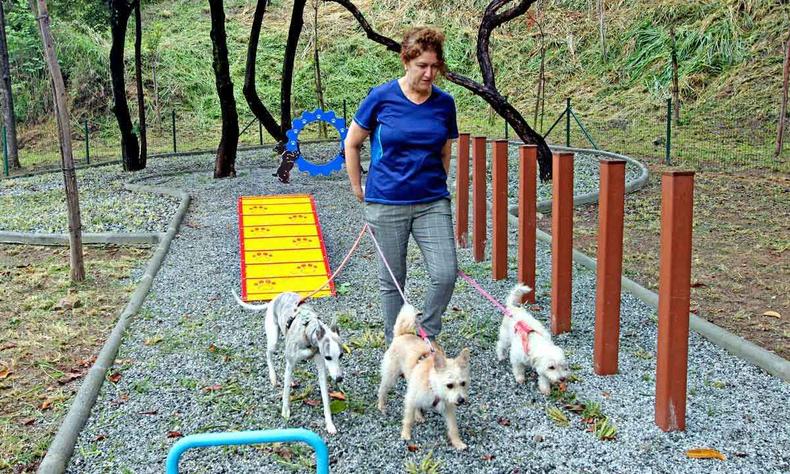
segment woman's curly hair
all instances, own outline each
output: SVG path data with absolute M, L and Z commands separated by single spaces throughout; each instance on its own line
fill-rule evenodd
M 445 40 L 444 34 L 439 30 L 435 28 L 422 26 L 409 29 L 405 34 L 402 42 L 400 56 L 403 62 L 407 62 L 419 56 L 426 51 L 431 51 L 435 53 L 440 64 L 440 70 L 442 74 L 446 73 L 446 67 L 443 52 L 443 44 Z

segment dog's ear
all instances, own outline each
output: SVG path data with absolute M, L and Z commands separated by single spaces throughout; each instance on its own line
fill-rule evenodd
M 339 335 L 339 331 L 338 320 L 337 316 L 335 315 L 331 321 L 329 326 L 331 331 Z
M 470 352 L 469 348 L 464 348 L 459 354 L 456 359 L 457 362 L 459 366 L 463 367 L 467 367 L 469 363 L 470 357 Z
M 437 351 L 434 354 L 434 367 L 439 370 L 444 369 L 446 366 L 446 358 L 441 352 Z
M 316 341 L 321 341 L 324 337 L 326 331 L 325 330 L 323 325 L 319 324 L 317 329 L 315 330 L 314 335 L 316 339 Z

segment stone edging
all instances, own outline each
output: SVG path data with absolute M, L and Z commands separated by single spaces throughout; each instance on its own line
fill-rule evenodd
M 165 188 L 128 184 L 124 187 L 130 191 L 147 192 L 169 195 L 180 199 L 180 205 L 165 234 L 157 234 L 159 242 L 157 249 L 149 261 L 144 274 L 95 361 L 85 378 L 48 450 L 38 469 L 38 473 L 63 473 L 72 454 L 80 432 L 85 424 L 96 401 L 98 394 L 107 372 L 112 367 L 125 331 L 145 299 L 153 283 L 153 279 L 161 266 L 172 241 L 180 226 L 189 207 L 190 197 L 186 192 Z

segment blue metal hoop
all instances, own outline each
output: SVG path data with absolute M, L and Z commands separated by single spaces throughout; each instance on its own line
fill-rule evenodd
M 294 153 L 298 153 L 298 157 L 295 162 L 300 171 L 306 172 L 312 176 L 320 175 L 327 176 L 336 171 L 341 170 L 344 163 L 344 141 L 348 131 L 344 119 L 336 116 L 333 111 L 325 111 L 319 108 L 312 111 L 304 111 L 300 117 L 293 121 L 291 129 L 286 132 L 287 139 L 286 150 Z M 339 150 L 336 156 L 325 164 L 318 164 L 308 161 L 299 151 L 299 135 L 303 130 L 305 126 L 316 121 L 321 121 L 332 125 L 337 131 L 340 137 Z

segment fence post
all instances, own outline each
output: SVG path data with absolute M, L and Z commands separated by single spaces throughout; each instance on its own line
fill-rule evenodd
M 263 140 L 262 125 L 260 121 L 261 120 L 258 120 L 259 128 L 259 144 L 262 145 L 263 145 Z
M 567 97 L 566 100 L 566 147 L 570 147 L 570 135 L 571 113 L 571 98 Z
M 507 258 L 508 248 L 508 189 L 508 140 L 495 140 L 492 147 L 492 192 L 493 196 L 492 211 L 492 279 L 497 280 L 505 279 L 507 275 L 508 263 Z
M 519 208 L 518 215 L 518 281 L 534 289 L 525 296 L 525 301 L 534 304 L 535 300 L 536 248 L 536 201 L 537 145 L 522 145 L 519 149 L 519 173 L 518 204 Z
M 664 431 L 685 430 L 689 325 L 690 280 L 691 272 L 693 197 L 694 171 L 666 171 L 662 177 L 662 189 L 658 315 L 658 333 L 656 365 L 655 423 Z
M 85 145 L 86 149 L 86 163 L 90 165 L 90 155 L 89 134 L 89 129 L 88 122 L 87 118 L 84 122 Z
M 456 175 L 456 239 L 458 247 L 465 248 L 468 246 L 468 222 L 469 200 L 469 157 L 470 133 L 461 133 L 458 140 L 456 166 L 457 164 Z
M 552 284 L 551 291 L 551 330 L 554 335 L 570 331 L 571 323 L 572 260 L 573 228 L 573 195 L 574 153 L 553 153 L 553 175 L 551 265 Z
M 176 113 L 174 109 L 172 111 L 172 123 L 173 145 L 173 152 L 177 154 L 177 149 L 176 128 Z
M 2 129 L 3 154 L 4 170 L 4 175 L 9 177 L 9 168 L 7 138 L 6 126 L 3 126 Z
M 484 255 L 486 236 L 486 205 L 487 201 L 486 190 L 486 136 L 474 136 L 472 143 L 472 161 L 473 175 L 472 179 L 473 195 L 473 240 L 472 251 L 474 261 L 479 262 L 484 259 Z
M 596 288 L 594 338 L 594 370 L 597 375 L 612 375 L 618 372 L 622 259 L 625 178 L 626 160 L 602 160 L 599 165 L 600 171 L 600 188 Z
M 672 99 L 668 97 L 667 102 L 666 129 L 666 142 L 665 159 L 665 163 L 667 166 L 671 166 L 671 131 L 672 109 Z

